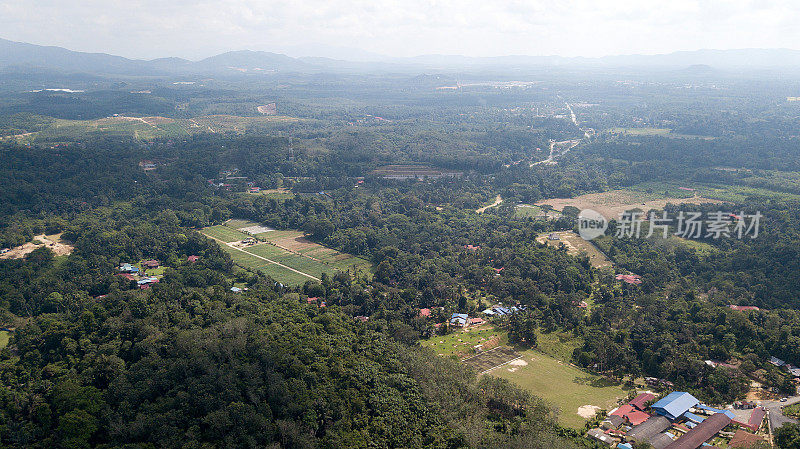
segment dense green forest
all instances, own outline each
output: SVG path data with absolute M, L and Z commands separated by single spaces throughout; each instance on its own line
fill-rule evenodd
M 0 445 L 11 447 L 568 447 L 593 447 L 593 443 L 558 425 L 553 407 L 506 381 L 483 375 L 420 346 L 418 341 L 448 331 L 434 325 L 455 312 L 475 314 L 495 303 L 518 305 L 525 312 L 498 323 L 520 347 L 535 345 L 534 331 L 567 333 L 580 343 L 569 361 L 610 378 L 658 377 L 713 404 L 743 399 L 753 374 L 765 385 L 788 395 L 794 391 L 790 377 L 766 361 L 773 355 L 800 366 L 799 194 L 795 111 L 765 103 L 759 95 L 776 96 L 782 87 L 750 86 L 753 97 L 704 92 L 678 93 L 672 83 L 638 87 L 633 93 L 603 79 L 565 81 L 554 79 L 534 88 L 470 87 L 451 95 L 434 90 L 442 81 L 424 77 L 318 79 L 312 77 L 251 84 L 217 81 L 208 87 L 147 86 L 146 81 L 111 83 L 82 94 L 5 92 L 0 95 L 0 133 L 33 135 L 0 140 L 0 248 L 12 248 L 58 232 L 75 247 L 68 257 L 40 248 L 20 259 L 0 260 L 0 325 L 15 329 L 8 346 L 0 351 Z M 515 205 L 636 186 L 642 183 L 746 188 L 722 203 L 667 205 L 667 212 L 762 212 L 764 224 L 758 239 L 701 239 L 702 250 L 676 239 L 601 238 L 595 243 L 615 264 L 611 270 L 594 269 L 589 257 L 535 241 L 541 233 L 574 229 L 575 219 L 567 212 L 548 220 L 517 215 Z M 376 267 L 369 277 L 334 271 L 301 286 L 287 287 L 262 272 L 244 270 L 217 244 L 197 231 L 233 218 L 247 219 L 279 229 L 301 229 L 310 240 L 369 260 Z M 151 139 L 114 133 L 50 134 L 56 119 L 95 119 L 118 113 L 188 118 L 206 114 L 256 115 L 252 106 L 278 100 L 282 113 L 297 119 L 230 132 L 206 132 Z M 121 263 L 158 258 L 166 267 L 159 283 L 145 290 L 117 273 Z M 457 171 L 458 175 L 405 180 L 387 179 L 374 170 L 393 164 Z M 554 164 L 541 164 L 552 142 L 583 140 Z M 577 108 L 582 126 L 598 131 L 590 137 L 568 119 L 563 98 L 599 105 Z M 245 194 L 249 186 L 240 178 L 266 189 L 286 188 L 287 198 Z M 630 271 L 643 277 L 642 285 L 621 284 L 613 275 Z M 741 361 L 739 369 L 713 368 L 705 360 Z M 676 136 L 615 131 L 669 128 Z M 726 307 L 730 304 L 759 306 L 761 310 L 744 313 Z M 742 118 L 719 112 L 712 105 L 739 108 Z M 306 304 L 307 296 L 321 297 L 327 308 Z M 478 214 L 498 194 L 504 203 Z M 433 319 L 420 318 L 420 308 L 435 309 Z M 148 87 L 152 97 L 127 93 Z M 155 170 L 142 170 L 142 161 L 152 161 Z M 744 82 L 731 79 L 730 90 Z

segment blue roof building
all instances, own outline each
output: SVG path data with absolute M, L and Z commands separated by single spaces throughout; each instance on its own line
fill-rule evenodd
M 138 267 L 132 265 L 128 263 L 125 263 L 120 266 L 119 270 L 122 272 L 127 273 L 138 273 L 139 271 Z
M 656 413 L 665 417 L 673 421 L 687 412 L 691 408 L 699 404 L 699 400 L 687 392 L 673 392 L 656 402 L 651 407 Z
M 467 323 L 469 319 L 467 314 L 463 314 L 453 313 L 449 322 L 450 325 L 452 325 L 460 327 L 464 327 Z

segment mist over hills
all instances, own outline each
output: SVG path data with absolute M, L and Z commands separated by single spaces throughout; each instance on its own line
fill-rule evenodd
M 319 56 L 293 57 L 273 52 L 244 50 L 228 52 L 196 61 L 175 57 L 146 60 L 133 59 L 102 53 L 85 53 L 54 46 L 43 46 L 0 39 L 0 71 L 7 73 L 49 70 L 64 73 L 81 73 L 138 76 L 254 74 L 382 71 L 396 71 L 401 72 L 430 70 L 511 69 L 551 67 L 594 68 L 634 68 L 664 70 L 685 69 L 689 67 L 707 67 L 711 69 L 736 70 L 800 69 L 800 51 L 787 49 L 752 49 L 684 51 L 654 55 L 623 55 L 599 57 L 523 56 L 474 57 L 455 55 L 423 55 L 412 57 L 391 57 L 376 55 L 372 61 L 364 53 L 354 54 L 353 59 L 337 59 Z

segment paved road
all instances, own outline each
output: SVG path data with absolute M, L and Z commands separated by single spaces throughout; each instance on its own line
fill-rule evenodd
M 787 417 L 782 414 L 782 407 L 788 406 L 796 403 L 800 403 L 800 396 L 795 396 L 789 398 L 786 402 L 774 401 L 761 401 L 761 405 L 769 412 L 770 425 L 773 432 L 784 424 L 787 423 L 798 423 L 797 420 Z

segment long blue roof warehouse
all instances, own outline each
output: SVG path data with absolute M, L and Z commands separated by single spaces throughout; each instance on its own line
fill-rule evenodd
M 685 413 L 691 408 L 699 404 L 699 400 L 698 400 L 690 394 L 686 392 L 673 392 L 656 402 L 651 407 L 656 413 L 674 421 Z

